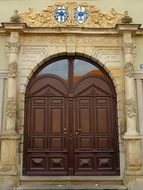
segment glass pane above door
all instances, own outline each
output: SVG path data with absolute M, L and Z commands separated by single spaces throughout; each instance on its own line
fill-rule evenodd
M 103 75 L 103 72 L 94 65 L 86 61 L 79 59 L 75 59 L 74 62 L 74 82 L 78 81 L 81 78 L 86 75 L 96 75 L 100 76 L 98 75 Z
M 68 60 L 66 59 L 61 59 L 63 60 L 59 60 L 52 63 L 43 68 L 38 74 L 39 77 L 39 75 L 48 74 L 52 74 L 60 77 L 64 79 L 64 80 L 68 80 Z

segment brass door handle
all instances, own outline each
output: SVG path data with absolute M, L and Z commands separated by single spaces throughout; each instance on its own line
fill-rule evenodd
M 82 129 L 81 129 L 76 129 L 76 134 L 79 134 L 77 133 L 82 131 Z
M 67 133 L 67 129 L 65 127 L 64 129 L 64 135 L 68 134 Z

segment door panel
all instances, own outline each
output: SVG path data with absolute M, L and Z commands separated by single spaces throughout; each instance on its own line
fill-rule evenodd
M 97 108 L 96 112 L 97 110 L 97 124 L 98 128 L 97 129 L 97 133 L 100 135 L 108 134 L 109 132 L 109 128 L 108 124 L 109 126 L 108 121 L 108 109 L 106 108 Z M 102 119 L 102 123 L 101 121 Z
M 63 151 L 68 149 L 67 144 L 67 137 L 66 130 L 67 132 L 66 119 L 66 109 L 65 100 L 59 97 L 60 98 L 49 98 L 49 123 L 50 129 L 49 134 L 50 144 L 49 148 L 52 152 L 54 150 L 59 151 Z
M 66 103 L 67 105 L 66 96 L 66 89 L 63 84 L 63 82 L 60 83 L 59 79 L 54 78 L 54 79 L 50 78 L 48 81 L 48 77 L 45 77 L 43 81 L 43 77 L 38 80 L 38 85 L 34 84 L 30 90 L 31 95 L 27 99 L 26 101 L 28 105 L 29 111 L 30 109 L 30 114 L 27 113 L 28 123 L 27 135 L 24 140 L 28 139 L 27 145 L 25 149 L 26 158 L 28 161 L 25 160 L 25 167 L 27 168 L 26 175 L 67 175 L 68 145 L 68 138 L 66 133 L 67 129 L 66 120 L 67 116 L 66 115 Z M 57 86 L 55 86 L 55 81 L 57 80 Z M 45 88 L 43 85 L 44 82 Z M 41 88 L 42 85 L 42 90 Z
M 93 149 L 94 145 L 93 146 L 94 141 L 93 134 L 93 114 L 92 103 L 91 99 L 86 99 L 88 98 L 81 97 L 76 99 L 75 111 L 76 115 L 75 121 L 75 133 L 76 143 L 75 148 L 76 146 L 76 152 L 85 150 L 85 151 Z
M 45 109 L 43 108 L 34 108 L 33 111 L 33 124 L 34 122 L 33 129 L 33 135 L 44 135 L 45 133 Z
M 118 162 L 116 166 L 112 163 L 118 158 L 116 147 L 113 146 L 115 140 L 116 132 L 114 128 L 116 124 L 114 119 L 113 110 L 113 104 L 112 104 L 114 100 L 110 94 L 111 92 L 103 80 L 103 86 L 102 83 L 102 79 L 98 80 L 95 76 L 94 80 L 90 80 L 90 85 L 89 83 L 89 79 L 88 77 L 78 83 L 75 89 L 75 99 L 76 104 L 75 109 L 76 114 L 75 123 L 75 138 L 76 138 L 74 155 L 75 159 L 75 175 L 102 175 L 106 174 L 107 175 L 111 175 L 115 174 L 115 168 L 118 164 Z M 102 86 L 107 87 L 102 89 Z M 100 94 L 99 91 L 99 85 L 100 87 Z M 78 93 L 78 98 L 76 97 Z

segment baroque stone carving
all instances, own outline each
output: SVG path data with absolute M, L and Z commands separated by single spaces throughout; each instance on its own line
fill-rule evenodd
M 132 23 L 132 18 L 128 15 L 128 11 L 125 11 L 124 16 L 121 20 L 122 20 L 122 23 L 127 24 Z
M 126 101 L 126 112 L 127 116 L 131 118 L 136 116 L 137 108 L 136 107 L 136 103 L 134 99 L 130 99 Z
M 12 42 L 8 42 L 5 44 L 6 50 L 6 52 L 7 54 L 12 53 L 18 53 L 18 52 L 20 49 L 20 44 L 18 43 Z
M 134 68 L 132 63 L 130 62 L 129 62 L 125 64 L 124 69 L 125 75 L 129 77 L 133 77 L 134 75 Z
M 15 117 L 16 109 L 16 103 L 14 99 L 15 98 L 9 98 L 7 102 L 6 113 L 9 118 L 11 118 Z
M 124 53 L 127 54 L 134 54 L 135 52 L 136 45 L 133 43 L 131 43 L 127 42 L 129 43 L 125 42 L 127 43 L 124 42 L 122 46 L 123 48 Z
M 31 8 L 30 8 L 25 12 L 19 14 L 21 21 L 22 22 L 27 23 L 28 26 L 33 27 L 63 27 L 68 26 L 81 27 L 79 26 L 85 27 L 89 27 L 107 28 L 116 27 L 114 26 L 118 23 L 121 23 L 121 20 L 124 16 L 124 14 L 119 13 L 114 9 L 113 8 L 110 10 L 110 14 L 104 13 L 98 8 L 97 9 L 96 5 L 91 5 L 87 3 L 79 3 L 81 4 L 74 2 L 64 2 L 62 3 L 56 3 L 56 4 L 51 6 L 51 5 L 45 8 L 40 12 L 36 12 Z M 59 23 L 55 20 L 54 15 L 55 11 L 58 7 L 62 7 L 62 6 L 66 7 L 68 11 L 68 19 L 63 23 Z M 78 7 L 84 7 L 87 11 L 88 9 L 88 16 L 87 20 L 83 23 L 78 23 L 75 18 L 74 15 L 74 13 L 77 8 Z
M 15 78 L 17 74 L 18 67 L 16 62 L 12 62 L 14 63 L 9 64 L 8 68 L 9 70 L 8 77 L 11 78 Z
M 14 23 L 19 23 L 20 21 L 20 16 L 18 14 L 18 10 L 16 10 L 15 9 L 14 14 L 10 19 L 11 22 Z

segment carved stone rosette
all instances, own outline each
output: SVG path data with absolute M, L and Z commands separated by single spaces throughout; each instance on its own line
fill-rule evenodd
M 131 118 L 136 116 L 137 110 L 136 103 L 134 99 L 130 99 L 126 101 L 126 112 L 127 116 Z
M 127 42 L 129 43 L 125 42 L 127 43 L 124 42 L 122 46 L 123 50 L 125 54 L 135 54 L 135 50 L 136 46 L 134 43 L 131 43 Z
M 124 67 L 124 71 L 126 76 L 130 77 L 134 77 L 134 68 L 132 63 L 131 62 L 127 62 Z
M 8 98 L 6 110 L 6 113 L 9 118 L 11 118 L 15 117 L 16 111 L 16 103 L 14 99 L 15 98 Z
M 11 78 L 15 78 L 17 74 L 18 67 L 16 62 L 12 62 L 14 63 L 9 64 L 8 68 L 9 70 L 8 77 Z
M 13 53 L 18 53 L 20 49 L 20 44 L 18 43 L 12 42 L 8 42 L 5 44 L 6 50 L 7 55 L 8 54 Z

